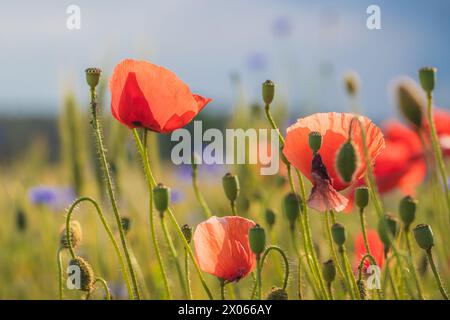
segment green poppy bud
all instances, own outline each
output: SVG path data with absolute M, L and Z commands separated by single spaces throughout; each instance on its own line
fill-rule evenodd
M 170 201 L 170 188 L 169 188 L 164 185 L 160 183 L 153 189 L 154 202 L 156 209 L 162 214 L 168 209 Z
M 275 225 L 276 216 L 273 210 L 269 209 L 266 209 L 265 212 L 265 218 L 266 222 L 269 227 L 273 227 L 274 223 Z
M 300 206 L 301 202 L 299 195 L 295 193 L 289 193 L 284 197 L 283 202 L 283 206 L 285 214 L 290 224 L 290 226 L 292 229 L 295 225 L 296 221 L 300 214 Z
M 227 173 L 222 179 L 223 188 L 228 199 L 233 202 L 237 199 L 239 194 L 240 188 L 238 177 L 235 175 L 230 174 L 232 173 Z
M 259 255 L 264 252 L 266 241 L 265 234 L 265 230 L 257 224 L 254 227 L 250 228 L 249 233 L 249 239 L 250 247 L 253 253 L 257 255 Z
M 331 230 L 333 241 L 340 247 L 344 245 L 346 240 L 346 231 L 344 225 L 340 223 L 336 223 L 332 225 Z
M 419 70 L 419 75 L 420 83 L 424 91 L 429 94 L 434 90 L 436 79 L 436 75 L 437 69 L 432 67 L 424 67 Z
M 415 227 L 413 231 L 415 239 L 420 248 L 424 249 L 425 250 L 430 250 L 434 245 L 434 238 L 432 230 L 430 226 L 425 224 L 420 224 Z
M 386 214 L 380 219 L 378 226 L 378 233 L 383 244 L 384 244 L 385 248 L 390 248 L 391 244 L 391 238 L 395 239 L 398 234 L 399 229 L 398 226 L 398 222 L 392 215 Z
M 273 287 L 271 291 L 268 295 L 266 299 L 267 300 L 288 300 L 288 294 L 285 290 L 281 288 Z
M 355 202 L 357 206 L 361 209 L 362 209 L 366 208 L 369 202 L 369 189 L 366 187 L 360 187 L 355 190 Z
M 190 243 L 192 239 L 192 226 L 191 228 L 188 224 L 184 224 L 181 229 L 184 236 L 187 242 Z
M 337 155 L 336 162 L 336 166 L 338 170 L 337 170 L 340 176 L 343 181 L 348 183 L 352 181 L 357 167 L 358 158 L 354 147 L 353 143 L 349 140 L 342 145 Z
M 75 220 L 74 220 L 70 222 L 70 229 L 69 233 L 70 237 L 70 241 L 73 249 L 79 246 L 82 240 L 82 231 L 81 226 L 79 222 Z M 70 248 L 69 247 L 69 243 L 67 240 L 67 233 L 65 228 L 63 227 L 60 233 L 60 247 L 66 249 Z
M 98 85 L 101 73 L 102 72 L 101 69 L 97 68 L 89 68 L 85 70 L 87 84 L 89 85 L 91 89 L 96 89 L 94 88 Z
M 94 279 L 95 281 L 94 273 L 90 265 L 87 261 L 80 257 L 75 257 L 77 258 L 73 259 L 69 262 L 69 266 L 75 266 L 79 267 L 80 282 L 80 286 L 79 290 L 89 292 L 93 289 Z
M 320 149 L 322 145 L 322 135 L 318 132 L 310 132 L 309 135 L 309 146 L 313 152 L 313 153 L 317 153 Z
M 336 268 L 333 260 L 331 259 L 323 263 L 322 270 L 323 275 L 324 279 L 327 284 L 331 284 L 334 280 L 336 276 Z
M 421 128 L 423 124 L 423 112 L 425 109 L 424 100 L 421 98 L 419 88 L 411 81 L 401 81 L 398 85 L 396 90 L 397 94 L 398 105 L 401 112 L 404 117 L 413 125 L 417 128 Z
M 405 229 L 409 229 L 409 227 L 414 220 L 415 220 L 417 205 L 417 201 L 412 198 L 413 197 L 407 196 L 400 201 L 399 207 L 399 211 L 400 217 L 405 227 Z
M 266 80 L 262 85 L 262 95 L 264 103 L 267 105 L 271 104 L 273 100 L 275 92 L 275 84 L 270 80 Z
M 359 90 L 359 77 L 357 73 L 353 72 L 350 72 L 345 75 L 344 76 L 344 81 L 347 93 L 351 96 L 356 96 Z

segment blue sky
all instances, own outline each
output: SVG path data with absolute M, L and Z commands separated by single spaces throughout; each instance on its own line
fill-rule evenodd
M 348 1 L 254 0 L 176 0 L 154 1 L 25 1 L 19 0 L 4 3 L 0 12 L 1 69 L 0 76 L 0 114 L 51 114 L 57 112 L 65 89 L 72 88 L 83 103 L 87 101 L 83 70 L 89 66 L 101 66 L 108 75 L 115 64 L 124 58 L 141 58 L 163 65 L 177 73 L 197 93 L 214 98 L 214 103 L 208 108 L 230 112 L 233 93 L 230 77 L 231 72 L 240 72 L 248 102 L 258 101 L 261 81 L 270 78 L 278 84 L 279 99 L 285 99 L 293 113 L 304 114 L 311 110 L 345 110 L 345 98 L 342 88 L 342 75 L 349 70 L 357 70 L 362 80 L 362 101 L 368 115 L 375 118 L 395 114 L 393 97 L 390 91 L 393 80 L 402 75 L 416 78 L 417 68 L 426 65 L 438 66 L 437 105 L 450 107 L 450 42 L 448 36 L 450 29 L 450 2 L 443 0 L 418 1 L 398 0 L 393 1 L 359 0 Z M 380 5 L 382 30 L 367 30 L 366 25 L 366 8 L 372 4 Z M 66 8 L 73 3 L 81 8 L 81 30 L 71 31 L 66 28 Z M 282 32 L 276 32 L 275 27 L 281 25 Z

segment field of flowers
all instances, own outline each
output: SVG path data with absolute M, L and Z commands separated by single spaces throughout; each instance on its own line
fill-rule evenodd
M 258 164 L 211 165 L 203 164 L 173 164 L 170 158 L 160 154 L 164 135 L 189 125 L 211 99 L 191 92 L 188 86 L 171 71 L 148 62 L 128 59 L 118 63 L 110 75 L 97 68 L 86 68 L 86 92 L 90 98 L 89 112 L 85 112 L 69 92 L 58 120 L 62 147 L 59 162 L 49 165 L 47 147 L 38 140 L 23 158 L 0 169 L 0 209 L 0 299 L 270 299 L 274 300 L 333 299 L 371 300 L 398 299 L 448 299 L 446 288 L 450 281 L 450 196 L 447 170 L 450 153 L 450 112 L 433 105 L 437 70 L 429 67 L 420 69 L 416 79 L 403 79 L 395 85 L 398 109 L 403 116 L 402 123 L 391 119 L 377 125 L 360 113 L 359 78 L 351 72 L 342 80 L 348 96 L 348 113 L 314 113 L 288 124 L 285 107 L 277 101 L 277 85 L 268 79 L 262 85 L 260 105 L 236 106 L 234 115 L 224 120 L 226 128 L 275 129 L 280 143 L 280 169 L 276 175 L 261 175 Z M 105 98 L 108 89 L 112 100 Z

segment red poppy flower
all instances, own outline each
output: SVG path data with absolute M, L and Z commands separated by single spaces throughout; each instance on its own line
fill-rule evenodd
M 368 244 L 371 254 L 374 258 L 377 265 L 381 268 L 384 263 L 384 248 L 383 244 L 380 239 L 377 232 L 373 230 L 367 230 L 367 236 Z M 363 234 L 359 233 L 355 238 L 354 246 L 355 258 L 355 262 L 356 270 L 359 265 L 360 261 L 364 255 L 368 254 L 367 253 L 365 248 Z M 364 273 L 370 264 L 370 260 L 366 259 L 364 263 Z
M 301 118 L 293 125 L 288 128 L 283 153 L 291 164 L 305 175 L 313 184 L 312 192 L 308 202 L 309 206 L 319 211 L 324 211 L 332 209 L 336 211 L 342 211 L 347 205 L 347 199 L 337 192 L 346 188 L 364 176 L 365 168 L 365 163 L 362 145 L 361 132 L 356 121 L 351 122 L 355 115 L 347 113 L 318 113 L 305 118 Z M 360 160 L 355 173 L 355 181 L 348 183 L 341 180 L 335 167 L 336 155 L 340 148 L 348 139 L 349 128 L 352 124 L 352 140 Z M 366 142 L 371 160 L 373 162 L 384 147 L 384 140 L 380 129 L 367 118 L 361 117 L 366 133 Z M 308 142 L 310 132 L 320 132 L 323 138 L 322 146 L 319 152 L 319 156 L 314 157 Z
M 199 224 L 196 229 L 193 237 L 195 248 L 196 258 L 201 270 L 217 277 L 231 282 L 239 280 L 255 269 L 256 264 L 256 258 L 250 248 L 248 237 L 249 229 L 256 225 L 253 221 L 237 216 L 228 216 L 219 218 L 214 216 Z
M 202 109 L 211 99 L 191 93 L 187 85 L 183 82 L 172 72 L 164 68 L 145 61 L 138 61 L 127 59 L 118 64 L 115 68 L 109 85 L 111 92 L 111 110 L 114 117 L 120 122 L 130 128 L 143 127 L 161 133 L 171 132 L 188 124 Z

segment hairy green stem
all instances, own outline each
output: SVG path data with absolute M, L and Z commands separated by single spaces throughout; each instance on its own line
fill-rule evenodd
M 198 169 L 195 164 L 194 166 L 193 164 L 192 180 L 192 184 L 195 195 L 204 213 L 206 218 L 210 218 L 212 215 L 212 213 L 207 204 L 199 189 L 198 182 Z
M 427 257 L 434 275 L 434 276 L 440 292 L 442 296 L 445 300 L 449 300 L 448 294 L 447 293 L 444 287 L 440 276 L 435 263 L 433 257 L 431 249 L 427 250 L 426 251 Z
M 424 300 L 424 298 L 418 275 L 413 260 L 413 255 L 411 243 L 410 238 L 411 233 L 408 227 L 405 230 L 405 236 L 409 257 L 408 259 L 410 266 L 411 271 L 413 275 L 414 281 L 415 282 L 418 294 L 420 300 Z
M 57 258 L 58 276 L 59 294 L 59 299 L 62 300 L 63 300 L 63 281 L 62 264 L 61 253 L 62 251 L 60 247 L 57 252 Z
M 105 292 L 105 296 L 106 300 L 111 300 L 111 296 L 110 291 L 108 287 L 107 283 L 103 278 L 97 277 L 94 282 L 94 287 L 97 282 L 101 284 L 103 287 Z
M 184 260 L 185 274 L 186 286 L 187 292 L 187 296 L 188 300 L 192 300 L 192 292 L 190 283 L 189 268 L 189 257 L 186 248 L 184 248 Z

